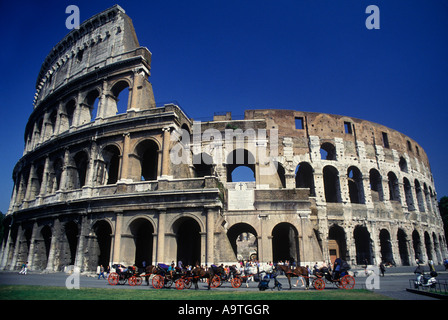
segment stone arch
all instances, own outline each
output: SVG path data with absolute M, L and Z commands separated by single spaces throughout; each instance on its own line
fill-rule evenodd
M 298 236 L 298 232 L 295 226 L 290 223 L 286 222 L 281 222 L 276 225 L 272 230 L 272 238 L 273 262 L 283 261 L 287 260 L 298 263 L 300 262 L 300 256 Z
M 329 229 L 328 237 L 329 243 L 329 252 L 330 258 L 332 262 L 338 257 L 344 260 L 348 259 L 347 258 L 347 249 L 346 234 L 343 228 L 337 224 L 333 224 Z
M 325 196 L 326 202 L 332 202 L 337 203 L 341 202 L 341 196 L 339 176 L 339 172 L 335 167 L 327 165 L 323 169 L 323 176 Z
M 229 228 L 227 232 L 227 236 L 234 252 L 235 256 L 238 260 L 252 260 L 253 258 L 258 259 L 252 255 L 258 256 L 258 234 L 255 228 L 251 225 L 247 223 L 241 222 L 233 225 Z
M 414 251 L 414 255 L 416 260 L 417 259 L 421 262 L 423 261 L 423 257 L 422 246 L 420 235 L 418 231 L 416 230 L 414 230 L 412 234 L 412 240 Z
M 118 181 L 119 177 L 121 153 L 120 148 L 115 144 L 108 144 L 102 149 L 101 154 L 103 161 L 98 168 L 98 184 L 114 184 Z
M 320 149 L 321 159 L 324 160 L 337 160 L 336 152 L 336 148 L 335 145 L 329 142 L 324 142 L 323 144 L 322 142 Z
M 129 89 L 131 85 L 128 80 L 124 78 L 125 79 L 120 79 L 114 83 L 111 87 L 110 92 L 112 94 L 112 98 L 113 102 L 112 101 L 113 106 L 109 106 L 113 111 L 110 115 L 126 113 L 129 108 L 130 97 L 129 93 Z
M 61 261 L 61 265 L 74 265 L 75 263 L 77 249 L 78 243 L 79 231 L 79 227 L 77 223 L 73 221 L 70 221 L 65 223 L 63 227 L 64 241 L 62 242 L 63 248 L 61 251 L 63 258 Z
M 379 234 L 380 246 L 381 261 L 384 263 L 390 263 L 395 264 L 394 260 L 392 248 L 391 237 L 389 231 L 385 229 L 381 229 Z
M 415 211 L 415 207 L 414 205 L 412 193 L 412 189 L 411 185 L 409 181 L 405 176 L 403 179 L 403 183 L 404 191 L 406 202 L 408 209 L 408 211 Z
M 295 185 L 296 188 L 309 188 L 310 192 L 310 196 L 315 196 L 314 170 L 311 165 L 307 162 L 300 162 L 297 166 L 296 168 Z
M 414 181 L 414 184 L 415 192 L 417 200 L 418 208 L 420 212 L 425 212 L 425 208 L 423 196 L 423 191 L 419 182 L 416 178 Z
M 246 181 L 256 181 L 255 157 L 251 152 L 246 149 L 236 149 L 228 154 L 226 163 L 227 175 L 227 182 Z M 239 173 L 234 175 L 235 169 L 238 169 Z M 249 169 L 244 171 L 243 171 L 245 167 Z
M 406 232 L 402 229 L 400 228 L 397 233 L 397 237 L 399 253 L 401 261 L 402 266 L 410 266 L 409 255 L 408 241 Z
M 92 261 L 95 259 L 88 259 L 95 263 L 91 263 L 91 270 L 97 266 L 101 265 L 105 267 L 109 265 L 111 256 L 112 226 L 108 220 L 102 219 L 95 222 L 92 227 L 93 235 L 93 250 L 96 254 L 97 261 Z
M 400 196 L 400 188 L 399 184 L 398 179 L 394 172 L 390 171 L 388 174 L 389 197 L 389 200 L 396 201 L 401 201 Z
M 368 230 L 366 226 L 357 225 L 354 230 L 354 236 L 356 251 L 356 261 L 358 265 L 365 264 L 372 264 L 373 262 L 372 241 L 370 236 L 370 232 Z
M 87 152 L 83 150 L 76 153 L 73 158 L 75 169 L 75 174 L 73 184 L 73 188 L 76 189 L 82 188 L 86 184 L 87 180 L 87 174 L 89 161 L 89 157 Z
M 361 172 L 358 168 L 354 166 L 350 166 L 347 170 L 347 176 L 348 186 L 350 201 L 352 203 L 357 203 L 364 204 L 365 202 L 362 173 Z
M 401 171 L 403 172 L 408 173 L 408 166 L 407 162 L 404 157 L 400 157 L 399 162 L 399 166 Z
M 384 200 L 384 196 L 382 184 L 382 179 L 381 175 L 378 170 L 377 170 L 373 168 L 369 171 L 369 181 L 371 193 L 372 200 L 375 201 L 382 201 Z
M 175 238 L 175 256 L 177 261 L 182 261 L 183 265 L 191 265 L 193 266 L 201 263 L 201 254 L 202 250 L 201 241 L 201 234 L 203 229 L 202 222 L 198 221 L 194 216 L 188 215 L 182 215 L 173 222 L 171 228 Z
M 133 241 L 128 244 L 133 246 L 126 249 L 134 252 L 134 259 L 133 263 L 138 267 L 142 267 L 144 261 L 148 265 L 152 264 L 153 250 L 153 235 L 155 231 L 154 223 L 149 219 L 145 217 L 139 216 L 131 220 L 128 227 L 130 233 Z
M 81 125 L 86 123 L 95 121 L 95 120 L 99 114 L 98 113 L 98 109 L 100 94 L 101 90 L 98 88 L 94 88 L 90 90 L 89 91 L 86 95 L 81 106 L 80 122 L 79 124 Z
M 158 166 L 159 168 L 159 153 L 160 147 L 157 141 L 153 139 L 146 139 L 139 142 L 135 148 L 135 153 L 139 161 L 140 171 L 139 176 L 141 181 L 146 181 L 157 180 L 159 173 Z

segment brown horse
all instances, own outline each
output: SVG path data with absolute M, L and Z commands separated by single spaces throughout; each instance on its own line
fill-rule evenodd
M 291 290 L 291 277 L 297 277 L 301 276 L 305 278 L 306 284 L 306 288 L 308 291 L 309 287 L 309 273 L 307 268 L 299 266 L 294 269 L 292 269 L 288 266 L 282 265 L 277 265 L 275 270 L 280 270 L 284 272 L 287 277 L 289 284 Z
M 153 274 L 158 274 L 156 273 L 160 270 L 159 269 L 157 266 L 151 265 L 150 266 L 146 266 L 145 271 L 145 281 L 148 286 L 149 284 L 149 277 Z
M 208 290 L 210 290 L 210 286 L 213 278 L 215 274 L 213 268 L 208 268 L 210 269 L 206 270 L 197 265 L 192 271 L 193 278 L 193 282 L 195 286 L 195 290 L 199 289 L 198 288 L 198 280 L 204 278 L 206 278 L 208 281 Z

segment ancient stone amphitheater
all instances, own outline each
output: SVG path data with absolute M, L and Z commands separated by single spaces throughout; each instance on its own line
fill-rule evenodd
M 27 260 L 31 270 L 55 271 L 69 265 L 79 266 L 83 271 L 96 270 L 97 266 L 118 263 L 138 266 L 182 260 L 184 264 L 234 262 L 238 259 L 256 258 L 263 262 L 290 260 L 304 264 L 332 260 L 339 256 L 353 264 L 391 262 L 400 265 L 414 265 L 416 258 L 440 263 L 447 252 L 433 178 L 425 151 L 418 143 L 400 132 L 378 124 L 345 116 L 287 110 L 245 110 L 244 119 L 234 120 L 229 113 L 215 114 L 212 121 L 195 122 L 176 104 L 156 105 L 150 81 L 151 52 L 139 44 L 131 20 L 119 6 L 114 6 L 90 18 L 55 45 L 43 63 L 37 79 L 34 107 L 25 129 L 25 149 L 13 172 L 14 188 L 5 223 L 6 230 L 2 245 L 0 268 L 13 270 Z M 244 179 L 237 175 L 238 170 L 249 170 Z

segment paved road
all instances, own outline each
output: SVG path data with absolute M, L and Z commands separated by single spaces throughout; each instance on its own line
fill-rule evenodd
M 399 267 L 387 269 L 385 277 L 379 277 L 379 284 L 380 288 L 375 292 L 401 300 L 438 300 L 433 298 L 408 292 L 406 290 L 409 286 L 409 279 L 414 279 L 413 271 L 416 267 Z M 51 286 L 66 286 L 67 279 L 69 279 L 69 285 L 73 285 L 75 283 L 70 281 L 74 278 L 69 278 L 69 275 L 61 272 L 55 273 L 43 274 L 39 272 L 30 272 L 26 275 L 20 275 L 16 272 L 8 272 L 4 271 L 0 273 L 0 285 L 28 285 Z M 98 280 L 97 277 L 82 275 L 78 278 L 80 287 L 103 288 L 113 290 L 129 289 L 138 290 L 156 290 L 149 286 L 144 285 L 135 287 L 127 285 L 110 286 L 107 281 L 102 279 Z M 257 283 L 251 282 L 248 289 L 244 283 L 240 289 L 233 289 L 228 282 L 222 285 L 224 286 L 214 290 L 257 290 Z M 361 271 L 356 278 L 356 284 L 355 288 L 365 288 L 366 278 Z M 448 272 L 445 272 L 443 267 L 438 266 L 437 270 L 439 273 L 438 280 L 448 280 Z M 284 289 L 289 287 L 287 280 L 284 276 L 279 276 L 278 279 L 282 284 Z M 294 290 L 304 290 L 300 285 L 299 281 L 299 287 L 291 289 Z M 206 285 L 200 282 L 200 289 L 205 289 Z M 296 277 L 293 282 L 295 285 Z M 426 266 L 425 270 L 429 270 Z

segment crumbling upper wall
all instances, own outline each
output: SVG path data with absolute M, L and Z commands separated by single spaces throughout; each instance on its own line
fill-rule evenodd
M 139 48 L 138 40 L 131 20 L 120 6 L 116 5 L 84 21 L 78 29 L 74 29 L 69 33 L 56 45 L 52 49 L 45 59 L 40 70 L 36 83 L 36 93 L 34 99 L 35 108 L 48 95 L 62 86 L 96 69 L 101 68 L 127 58 L 124 54 Z M 151 55 L 148 50 L 145 55 L 149 66 Z

